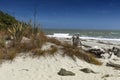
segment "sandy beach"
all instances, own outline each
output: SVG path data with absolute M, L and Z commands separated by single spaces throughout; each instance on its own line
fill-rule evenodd
M 120 58 L 116 57 L 115 57 L 108 59 L 104 59 L 100 58 L 98 59 L 104 63 L 100 66 L 94 65 L 95 64 L 90 64 L 84 61 L 77 58 L 76 57 L 76 61 L 72 60 L 70 57 L 66 56 L 61 56 L 62 51 L 60 50 L 58 50 L 57 54 L 53 56 L 48 56 L 44 57 L 42 56 L 39 58 L 34 58 L 23 56 L 19 56 L 13 61 L 12 62 L 6 61 L 0 65 L 0 80 L 35 80 L 120 80 L 120 70 L 115 69 L 112 67 L 106 66 L 106 63 L 109 62 L 113 62 L 117 64 L 120 64 Z M 93 47 L 97 46 L 102 48 L 106 48 L 119 47 L 119 44 L 120 42 L 113 41 L 97 40 L 85 39 L 83 39 L 81 40 L 82 44 Z M 72 76 L 64 76 L 58 75 L 58 71 L 59 72 L 61 68 L 63 68 L 74 73 L 76 75 Z M 96 73 L 86 73 L 80 70 L 84 68 L 88 68 L 94 71 Z M 49 45 L 51 44 L 46 44 L 43 49 L 45 49 L 49 48 Z M 71 42 L 71 40 L 69 39 L 60 39 L 66 41 Z
M 120 0 L 16 0 L 12 1 L 8 0 L 0 0 L 0 80 L 120 80 Z

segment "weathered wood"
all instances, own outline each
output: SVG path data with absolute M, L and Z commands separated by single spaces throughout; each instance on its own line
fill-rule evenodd
M 105 65 L 108 66 L 116 68 L 120 68 L 120 65 L 119 64 L 115 64 L 115 63 L 110 62 Z

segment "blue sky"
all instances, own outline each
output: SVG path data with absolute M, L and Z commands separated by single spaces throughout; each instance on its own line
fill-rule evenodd
M 70 29 L 116 29 L 116 30 L 120 29 L 120 0 L 0 0 L 0 10 L 4 11 L 16 17 L 16 19 L 29 22 L 28 21 L 31 19 L 34 20 L 33 18 L 34 12 L 34 8 L 36 7 L 37 14 L 35 15 L 37 16 L 36 21 L 44 28 L 58 28 L 63 29 L 61 28 Z

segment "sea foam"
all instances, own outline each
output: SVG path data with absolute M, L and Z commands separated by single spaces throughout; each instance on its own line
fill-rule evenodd
M 73 38 L 71 37 L 73 36 L 68 33 L 55 33 L 52 35 L 46 35 L 49 37 L 62 38 Z M 84 36 L 86 37 L 82 36 L 83 37 L 80 36 L 81 39 L 90 39 L 97 40 L 101 40 L 114 41 L 120 41 L 120 38 L 118 39 L 107 38 L 97 37 L 90 37 Z

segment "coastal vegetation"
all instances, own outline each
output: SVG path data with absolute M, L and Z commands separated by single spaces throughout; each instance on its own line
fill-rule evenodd
M 53 56 L 58 53 L 59 50 L 62 50 L 63 52 L 63 56 L 67 55 L 68 56 L 75 60 L 75 56 L 76 57 L 80 59 L 85 60 L 86 62 L 98 65 L 99 65 L 103 64 L 95 58 L 96 57 L 86 52 L 80 48 L 76 47 L 74 47 L 70 44 L 66 42 L 63 42 L 63 43 L 55 38 L 47 37 L 41 29 L 37 27 L 32 27 L 32 25 L 18 21 L 13 17 L 8 14 L 4 13 L 5 12 L 0 11 L 0 59 L 1 61 L 5 60 L 9 60 L 13 61 L 17 55 L 18 56 L 21 52 L 22 53 L 28 54 L 27 53 L 32 57 L 48 56 L 51 55 Z M 43 48 L 41 47 L 47 43 L 52 43 L 52 44 L 49 49 L 45 50 L 41 49 Z

